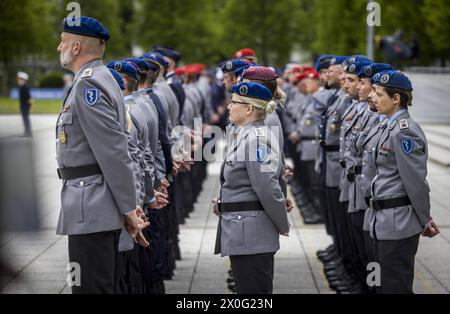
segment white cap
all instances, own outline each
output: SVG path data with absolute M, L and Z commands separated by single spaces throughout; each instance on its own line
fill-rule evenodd
M 17 78 L 24 79 L 22 80 L 28 81 L 29 79 L 29 75 L 27 73 L 23 72 L 18 72 L 17 74 Z

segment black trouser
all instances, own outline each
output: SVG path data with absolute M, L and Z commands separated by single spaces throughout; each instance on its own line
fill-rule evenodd
M 350 216 L 353 235 L 353 239 L 354 239 L 357 251 L 358 261 L 357 265 L 359 269 L 357 269 L 359 277 L 361 283 L 365 284 L 366 282 L 367 274 L 366 269 L 369 262 L 367 252 L 366 241 L 363 229 L 365 211 L 358 211 L 357 212 L 351 213 Z
M 72 286 L 72 294 L 111 294 L 115 292 L 115 285 L 117 280 L 118 270 L 118 248 L 119 238 L 121 230 L 119 230 L 97 233 L 81 235 L 69 235 L 68 239 L 69 259 L 70 263 L 79 263 L 81 272 L 81 286 Z
M 343 240 L 339 231 L 338 226 L 339 226 L 338 219 L 338 213 L 340 205 L 339 200 L 339 192 L 338 188 L 334 188 L 326 186 L 323 186 L 325 193 L 326 209 L 329 226 L 334 243 L 337 247 L 340 257 L 344 253 Z
M 135 246 L 132 250 L 119 253 L 118 265 L 119 265 L 118 281 L 116 284 L 116 294 L 143 294 L 143 277 L 141 271 L 141 266 L 139 258 L 139 246 L 135 245 Z
M 28 136 L 29 136 L 32 134 L 31 129 L 31 125 L 29 117 L 30 107 L 30 105 L 21 105 L 20 108 L 23 120 L 25 132 L 23 133 Z
M 315 161 L 301 161 L 302 167 L 304 170 L 303 174 L 306 178 L 305 182 L 307 183 L 304 186 L 305 192 L 310 202 L 315 210 L 315 213 L 323 217 L 323 209 L 324 207 L 320 191 L 320 184 L 319 180 L 318 175 L 315 170 Z
M 237 294 L 273 294 L 274 254 L 276 253 L 263 253 L 265 254 L 239 255 L 230 256 L 231 265 Z
M 381 271 L 381 286 L 376 289 L 377 293 L 386 294 L 413 294 L 414 268 L 415 257 L 418 247 L 420 234 L 419 234 L 406 239 L 396 240 L 379 240 L 375 239 L 374 246 L 375 260 L 379 263 Z

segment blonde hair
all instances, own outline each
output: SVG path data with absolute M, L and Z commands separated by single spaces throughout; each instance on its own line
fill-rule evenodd
M 242 96 L 235 94 L 235 97 L 237 97 L 239 101 L 247 103 L 253 106 L 258 115 L 258 119 L 259 117 L 263 121 L 269 113 L 270 114 L 274 112 L 277 106 L 277 103 L 273 100 L 268 101 L 266 100 L 259 99 Z

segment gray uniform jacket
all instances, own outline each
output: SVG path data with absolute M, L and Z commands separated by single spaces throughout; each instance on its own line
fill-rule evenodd
M 58 234 L 69 235 L 86 234 L 120 229 L 123 225 L 123 215 L 137 207 L 136 199 L 133 163 L 128 151 L 128 141 L 125 131 L 126 125 L 123 98 L 120 90 L 115 80 L 107 68 L 102 64 L 101 60 L 95 60 L 83 66 L 75 76 L 74 85 L 68 94 L 58 120 L 56 128 L 57 142 L 56 147 L 58 167 L 63 168 L 84 166 L 98 163 L 103 174 L 71 180 L 64 180 L 61 195 L 61 209 L 57 229 Z
M 279 234 L 287 232 L 289 228 L 285 200 L 278 180 L 281 170 L 280 155 L 275 146 L 271 146 L 270 139 L 266 136 L 269 131 L 264 127 L 262 122 L 255 122 L 241 127 L 236 140 L 227 152 L 226 157 L 221 169 L 221 189 L 220 202 L 227 203 L 259 201 L 265 210 L 252 210 L 252 208 L 244 208 L 238 212 L 222 212 L 219 223 L 216 240 L 215 254 L 221 253 L 222 256 L 237 255 L 245 255 L 275 252 L 279 249 Z M 257 155 L 261 157 L 257 162 Z
M 141 90 L 136 93 L 133 93 L 133 97 L 135 98 L 136 102 L 143 114 L 145 118 L 149 132 L 149 145 L 154 158 L 155 177 L 159 180 L 165 177 L 165 161 L 164 156 L 159 139 L 158 117 L 158 113 L 154 103 L 147 94 L 145 90 Z
M 408 238 L 422 232 L 430 217 L 430 206 L 429 187 L 426 180 L 428 151 L 426 138 L 420 126 L 410 118 L 409 112 L 405 110 L 391 123 L 386 123 L 380 136 L 375 152 L 375 163 L 376 175 L 372 183 L 372 200 L 388 200 L 408 196 L 412 205 L 381 210 L 367 209 L 365 218 L 370 227 L 371 237 L 375 237 L 380 240 L 396 240 Z
M 338 90 L 334 89 L 321 89 L 313 95 L 312 99 L 314 110 L 314 115 L 315 125 L 318 127 L 317 132 L 317 136 L 320 137 L 321 128 L 323 127 L 322 122 L 327 110 L 336 100 Z M 323 161 L 323 148 L 319 145 L 317 147 L 315 160 L 316 160 L 315 168 L 316 172 L 321 173 L 321 165 Z
M 345 166 L 341 172 L 341 177 L 339 185 L 340 191 L 340 202 L 349 202 L 349 193 L 350 183 L 347 177 L 347 172 L 351 164 L 354 164 L 354 160 L 356 156 L 350 148 L 356 140 L 356 135 L 361 131 L 361 125 L 364 121 L 364 116 L 368 111 L 368 104 L 355 101 L 351 106 L 350 114 L 346 115 L 344 114 L 342 118 L 342 122 L 340 140 L 340 155 L 341 167 Z
M 346 110 L 351 103 L 351 99 L 343 93 L 327 110 L 328 117 L 325 128 L 326 132 L 325 140 L 324 141 L 326 146 L 340 146 L 340 133 L 343 117 Z M 326 152 L 326 186 L 331 187 L 338 187 L 340 183 L 341 175 L 343 169 L 340 163 L 340 154 L 339 149 L 336 151 Z
M 281 154 L 281 170 L 279 180 L 280 185 L 284 194 L 287 198 L 287 183 L 284 177 L 285 165 L 285 158 L 283 149 L 284 143 L 284 138 L 282 126 L 281 122 L 276 112 L 274 112 L 266 116 L 265 124 L 272 132 L 275 139 L 272 140 L 272 143 L 277 140 L 278 150 Z
M 154 92 L 159 96 L 163 95 L 163 98 L 167 101 L 167 110 L 165 110 L 169 119 L 168 123 L 168 127 L 171 129 L 177 125 L 178 116 L 179 114 L 180 106 L 176 97 L 169 85 L 164 79 L 160 77 L 155 84 L 153 88 Z M 164 103 L 163 106 L 166 106 Z M 166 133 L 169 134 L 171 133 Z
M 301 157 L 301 161 L 312 161 L 316 159 L 318 149 L 317 130 L 316 120 L 314 118 L 314 105 L 312 101 L 309 101 L 304 110 L 304 113 L 298 122 L 298 132 L 300 136 L 300 151 L 302 152 Z
M 364 150 L 364 142 L 374 127 L 375 129 L 371 135 L 377 133 L 375 132 L 378 128 L 379 116 L 378 114 L 367 109 L 366 114 L 362 117 L 361 122 L 358 124 L 357 129 L 352 130 L 354 140 L 349 145 L 349 157 L 346 161 L 346 174 L 354 177 L 354 181 L 350 183 L 349 190 L 349 212 L 351 213 L 367 209 L 366 197 L 370 197 L 370 189 L 371 181 L 375 175 L 374 170 L 368 169 L 364 160 L 363 162 Z M 355 174 L 355 166 L 364 167 L 359 174 Z M 368 195 L 364 194 L 364 186 L 366 186 Z

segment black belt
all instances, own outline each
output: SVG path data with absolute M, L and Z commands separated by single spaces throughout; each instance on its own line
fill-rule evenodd
M 341 160 L 340 163 L 341 166 L 344 170 L 346 167 L 346 161 L 345 160 Z
M 411 202 L 408 196 L 404 196 L 406 197 L 394 198 L 396 199 L 382 200 L 370 200 L 369 203 L 370 207 L 375 210 L 380 210 L 399 207 L 407 206 L 411 204 Z
M 58 175 L 60 179 L 65 180 L 69 180 L 86 177 L 96 175 L 102 174 L 102 172 L 98 164 L 94 164 L 90 165 L 70 168 L 61 168 L 57 169 Z
M 325 152 L 339 152 L 340 148 L 340 146 L 338 145 L 324 145 L 323 147 Z
M 315 137 L 307 137 L 301 136 L 301 140 L 309 140 L 307 141 L 311 140 L 309 141 L 316 140 L 318 139 Z
M 356 175 L 360 175 L 362 172 L 362 166 L 357 166 L 359 165 L 355 166 L 354 167 L 354 174 Z
M 227 203 L 218 202 L 219 211 L 222 212 L 237 212 L 253 210 L 264 210 L 264 209 L 262 205 L 259 201 L 253 201 L 249 202 L 245 202 Z

